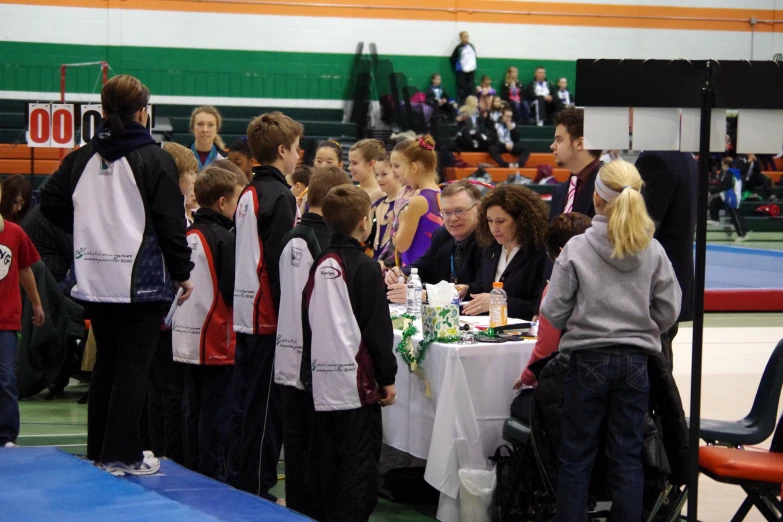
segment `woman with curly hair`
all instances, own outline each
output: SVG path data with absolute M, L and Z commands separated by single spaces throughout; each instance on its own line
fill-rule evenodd
M 481 200 L 477 238 L 484 247 L 481 279 L 484 293 L 471 295 L 472 301 L 464 307 L 464 315 L 476 315 L 489 313 L 489 293 L 494 282 L 503 282 L 507 295 L 508 317 L 530 320 L 535 315 L 543 286 L 546 254 L 544 239 L 547 227 L 548 208 L 535 192 L 518 185 L 503 185 L 491 191 Z

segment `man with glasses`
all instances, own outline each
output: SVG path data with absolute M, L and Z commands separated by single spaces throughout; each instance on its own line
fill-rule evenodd
M 410 265 L 401 268 L 395 267 L 386 272 L 385 281 L 388 287 L 387 298 L 394 303 L 404 303 L 406 299 L 406 284 L 400 281 L 400 276 L 407 276 L 412 268 L 416 267 L 423 283 L 436 284 L 441 281 L 448 281 L 456 284 L 461 298 L 471 294 L 481 292 L 480 274 L 481 270 L 482 248 L 478 245 L 475 235 L 478 224 L 478 206 L 480 202 L 480 193 L 478 188 L 465 179 L 450 184 L 441 192 L 441 214 L 444 220 L 444 225 L 434 233 L 430 247 L 420 258 Z

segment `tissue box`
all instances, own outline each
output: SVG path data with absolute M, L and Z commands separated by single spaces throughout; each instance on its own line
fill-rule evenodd
M 422 305 L 422 316 L 423 336 L 426 340 L 438 337 L 450 337 L 457 336 L 459 332 L 459 306 L 452 304 L 442 306 L 438 306 Z

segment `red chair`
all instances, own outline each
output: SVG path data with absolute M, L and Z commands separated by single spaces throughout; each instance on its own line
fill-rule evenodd
M 783 520 L 783 507 L 778 497 L 783 486 L 783 454 L 781 444 L 783 437 L 783 417 L 780 418 L 770 452 L 750 451 L 723 447 L 709 446 L 699 448 L 699 459 L 701 471 L 708 476 L 719 482 L 739 485 L 746 492 L 747 497 L 731 521 L 738 522 L 743 520 L 754 505 L 768 521 L 775 522 Z

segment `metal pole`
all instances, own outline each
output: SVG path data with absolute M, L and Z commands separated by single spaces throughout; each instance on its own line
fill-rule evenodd
M 66 80 L 66 74 L 67 66 L 62 64 L 60 68 L 61 84 L 61 89 L 60 102 L 65 104 Z M 59 151 L 59 159 L 61 162 L 65 155 L 65 149 L 60 148 Z
M 702 91 L 701 107 L 697 220 L 693 332 L 689 451 L 688 522 L 697 522 L 698 502 L 700 409 L 702 377 L 705 275 L 706 269 L 706 248 L 708 184 L 710 165 L 710 145 L 711 111 L 714 104 L 713 95 L 713 71 L 711 67 L 712 62 L 707 60 L 705 85 Z

